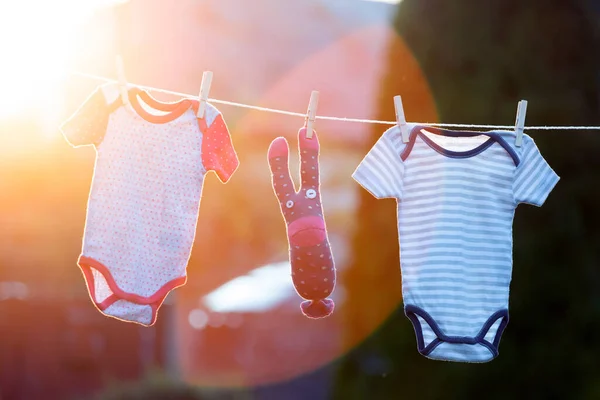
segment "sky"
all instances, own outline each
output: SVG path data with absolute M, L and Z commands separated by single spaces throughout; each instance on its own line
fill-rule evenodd
M 3 56 L 0 66 L 0 131 L 5 121 L 15 120 L 31 114 L 37 115 L 42 124 L 41 134 L 46 135 L 48 140 L 54 135 L 57 122 L 53 118 L 62 114 L 63 106 L 61 95 L 69 75 L 69 68 L 73 63 L 81 36 L 78 33 L 98 9 L 129 1 L 127 0 L 57 0 L 53 1 L 41 0 L 21 0 L 19 1 L 0 1 L 0 52 Z M 362 0 L 364 1 L 396 4 L 402 0 Z M 2 147 L 7 144 L 5 138 Z
M 58 0 L 54 1 L 40 0 L 23 0 L 19 1 L 0 2 L 0 52 L 5 56 L 0 67 L 0 118 L 8 116 L 23 109 L 27 101 L 33 96 L 41 96 L 53 92 L 64 77 L 71 59 L 77 38 L 77 29 L 99 8 L 125 2 L 128 0 Z M 362 0 L 374 2 L 397 4 L 402 0 Z M 32 13 L 32 8 L 37 11 Z
M 9 116 L 25 109 L 26 103 L 33 97 L 46 96 L 54 92 L 67 72 L 67 66 L 74 55 L 72 50 L 75 45 L 77 29 L 99 8 L 123 2 L 123 0 L 58 0 L 54 1 L 40 0 L 22 0 L 16 1 L 0 2 L 0 52 L 3 56 L 0 70 L 0 118 Z

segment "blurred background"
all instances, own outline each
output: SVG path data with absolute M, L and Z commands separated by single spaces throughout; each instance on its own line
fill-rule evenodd
M 94 308 L 77 265 L 95 156 L 93 147 L 72 149 L 57 129 L 100 82 L 76 74 L 75 70 L 115 79 L 115 54 L 122 54 L 129 82 L 196 95 L 204 69 L 214 71 L 211 97 L 303 113 L 312 90 L 320 90 L 318 115 L 394 120 L 393 95 L 401 94 L 408 121 L 511 125 L 520 99 L 529 100 L 526 125 L 600 125 L 600 2 L 591 0 L 383 1 L 341 0 L 179 0 L 1 1 L 0 12 L 0 399 L 321 399 L 600 399 L 600 131 L 528 131 L 561 180 L 542 208 L 519 206 L 514 222 L 514 265 L 510 304 L 510 322 L 500 344 L 500 357 L 489 363 L 477 365 L 431 361 L 417 354 L 414 330 L 402 311 L 395 201 L 374 199 L 350 178 L 363 156 L 388 126 L 317 120 L 321 149 L 322 197 L 338 275 L 333 316 L 311 321 L 300 314 L 300 300 L 291 283 L 284 222 L 271 186 L 266 152 L 272 139 L 285 135 L 292 145 L 292 171 L 297 174 L 296 135 L 303 119 L 216 104 L 226 119 L 242 165 L 225 186 L 213 174 L 206 177 L 196 239 L 188 269 L 188 284 L 169 295 L 153 328 L 146 328 L 104 317 Z M 177 98 L 155 93 L 156 98 L 170 102 Z

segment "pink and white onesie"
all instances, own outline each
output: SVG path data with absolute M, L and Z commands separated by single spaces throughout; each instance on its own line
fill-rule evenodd
M 107 84 L 96 89 L 78 110 L 60 128 L 71 146 L 95 145 L 96 163 L 88 203 L 82 250 L 78 263 L 82 271 L 93 303 L 104 315 L 149 326 L 156 321 L 158 310 L 168 293 L 186 282 L 186 269 L 194 239 L 204 178 L 207 171 L 214 171 L 222 182 L 226 183 L 238 167 L 239 162 L 226 125 L 219 111 L 209 103 L 203 119 L 197 118 L 198 101 L 185 99 L 175 103 L 161 103 L 140 89 L 129 89 L 129 104 L 123 106 L 117 84 Z

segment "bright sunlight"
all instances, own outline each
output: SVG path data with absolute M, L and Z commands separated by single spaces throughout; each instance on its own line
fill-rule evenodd
M 67 67 L 72 56 L 78 28 L 94 10 L 100 7 L 120 2 L 116 0 L 58 0 L 54 1 L 40 0 L 21 0 L 0 2 L 0 52 L 2 59 L 0 66 L 0 119 L 27 110 L 29 101 L 34 98 L 46 104 L 50 97 L 55 97 L 61 80 L 68 74 Z

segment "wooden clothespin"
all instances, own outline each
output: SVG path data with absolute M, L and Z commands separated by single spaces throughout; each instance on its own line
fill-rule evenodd
M 398 96 L 394 96 L 394 102 L 397 124 L 401 131 L 402 139 L 404 143 L 409 143 L 409 134 L 410 134 L 406 120 L 402 102 L 401 96 L 397 95 Z
M 122 57 L 118 54 L 116 57 L 116 67 L 117 77 L 119 84 L 119 88 L 122 102 L 125 105 L 129 104 L 129 100 L 127 88 L 127 82 L 124 71 L 124 66 Z
M 198 118 L 203 118 L 207 107 L 207 102 L 210 89 L 212 81 L 213 75 L 212 71 L 204 71 L 203 73 L 200 90 L 199 99 L 199 105 L 197 115 Z
M 310 97 L 306 120 L 306 137 L 310 139 L 313 135 L 313 127 L 315 122 L 316 116 L 316 112 L 318 105 L 319 95 L 319 91 L 312 91 Z
M 524 127 L 525 125 L 525 121 L 527 106 L 527 100 L 521 100 L 518 104 L 515 128 L 516 137 L 515 144 L 518 147 L 520 147 L 522 143 Z

